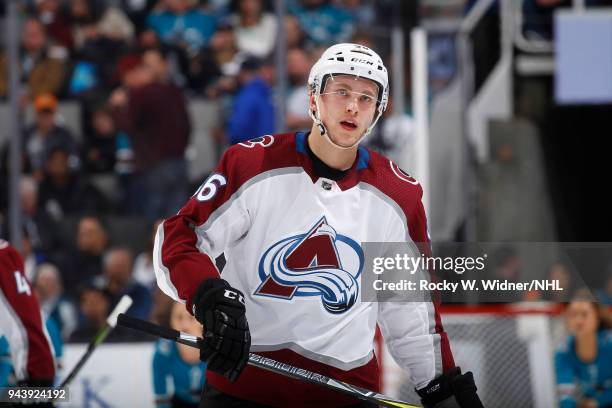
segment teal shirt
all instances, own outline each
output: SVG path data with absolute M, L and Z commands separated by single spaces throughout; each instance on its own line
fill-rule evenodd
M 165 339 L 161 339 L 156 342 L 152 365 L 153 367 L 153 385 L 158 407 L 169 407 L 169 401 L 173 395 L 186 402 L 197 404 L 200 400 L 200 395 L 205 382 L 205 376 L 206 364 L 202 362 L 195 364 L 189 364 L 182 359 L 179 353 L 176 343 Z M 170 380 L 173 386 L 174 391 L 171 395 L 168 386 L 168 380 Z
M 311 9 L 303 7 L 299 2 L 295 0 L 288 1 L 288 9 L 290 13 L 295 15 L 301 28 L 305 33 L 308 39 L 316 45 L 328 45 L 345 42 L 349 41 L 355 30 L 355 22 L 352 16 L 344 10 L 332 4 L 324 4 L 318 7 Z
M 12 370 L 12 363 L 11 361 L 8 342 L 4 336 L 0 336 L 0 387 L 5 387 L 9 385 L 9 378 L 11 374 Z
M 148 16 L 147 25 L 154 30 L 164 43 L 179 46 L 185 46 L 191 52 L 197 52 L 208 44 L 216 29 L 216 19 L 212 16 L 205 13 L 197 9 L 192 9 L 181 15 L 175 14 L 168 11 L 155 11 Z
M 597 400 L 600 408 L 612 407 L 612 330 L 600 330 L 597 337 L 598 345 L 597 358 L 591 363 L 583 363 L 578 357 L 575 350 L 575 337 L 570 337 L 564 346 L 556 352 L 555 362 L 560 408 L 575 408 L 581 398 L 589 398 Z

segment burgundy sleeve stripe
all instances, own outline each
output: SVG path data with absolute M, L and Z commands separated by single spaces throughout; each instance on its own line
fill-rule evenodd
M 155 239 L 153 258 L 154 271 L 155 271 L 157 283 L 160 289 L 167 295 L 173 299 L 185 304 L 185 299 L 181 299 L 178 294 L 178 292 L 170 277 L 170 272 L 164 264 L 162 260 L 162 248 L 164 240 L 164 220 L 158 227 Z

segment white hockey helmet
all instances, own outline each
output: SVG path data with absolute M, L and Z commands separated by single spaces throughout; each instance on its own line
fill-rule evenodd
M 362 141 L 372 130 L 387 106 L 389 92 L 388 73 L 379 55 L 369 48 L 361 45 L 349 43 L 343 43 L 329 47 L 311 69 L 308 80 L 309 91 L 314 95 L 317 111 L 309 110 L 310 116 L 320 129 L 322 134 L 333 144 L 341 148 L 345 148 L 335 144 L 329 137 L 328 133 L 320 118 L 318 101 L 327 81 L 335 75 L 349 75 L 372 80 L 378 86 L 377 107 L 376 116 L 362 137 L 354 144 L 350 148 Z

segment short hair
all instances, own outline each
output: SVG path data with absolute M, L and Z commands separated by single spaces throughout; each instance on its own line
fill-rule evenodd
M 108 235 L 109 228 L 108 223 L 105 218 L 94 212 L 88 212 L 81 216 L 78 221 L 79 225 L 83 220 L 88 218 L 96 220 L 101 227 L 104 232 Z
M 38 278 L 44 275 L 48 275 L 52 276 L 57 279 L 61 286 L 61 279 L 60 272 L 57 266 L 51 263 L 46 262 L 41 264 L 37 267 L 36 274 L 34 280 L 36 284 Z
M 125 252 L 130 258 L 132 264 L 133 266 L 134 261 L 134 257 L 133 253 L 130 248 L 120 246 L 116 246 L 110 248 L 104 253 L 102 261 L 102 262 L 105 268 L 106 267 L 110 261 L 111 256 L 116 253 L 119 252 Z

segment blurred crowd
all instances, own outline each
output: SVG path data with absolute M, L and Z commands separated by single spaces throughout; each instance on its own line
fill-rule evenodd
M 190 181 L 187 157 L 193 138 L 194 119 L 190 114 L 190 103 L 196 99 L 213 101 L 220 106 L 220 119 L 210 135 L 219 153 L 229 145 L 275 131 L 275 101 L 286 100 L 286 130 L 310 129 L 306 83 L 311 65 L 325 48 L 333 43 L 351 41 L 375 47 L 370 33 L 375 25 L 384 27 L 393 12 L 393 2 L 365 0 L 289 0 L 283 21 L 287 44 L 286 65 L 289 86 L 286 95 L 276 95 L 274 57 L 279 25 L 270 0 L 29 0 L 20 3 L 20 36 L 19 59 L 21 90 L 19 97 L 22 127 L 23 175 L 19 185 L 27 274 L 38 290 L 44 309 L 56 320 L 63 340 L 87 341 L 103 323 L 108 312 L 125 292 L 131 294 L 135 301 L 129 313 L 148 319 L 159 302 L 151 260 L 152 238 L 158 220 L 176 212 L 196 188 Z M 8 128 L 1 128 L 0 143 L 0 237 L 9 238 L 9 163 Z M 391 144 L 376 136 L 374 142 L 391 152 L 398 133 L 410 134 L 411 122 L 405 117 L 394 125 L 389 117 Z M 0 43 L 0 100 L 8 104 L 8 63 L 5 43 Z M 78 105 L 76 121 L 64 115 L 62 109 L 67 104 Z M 193 183 L 200 183 L 207 175 L 200 174 Z

